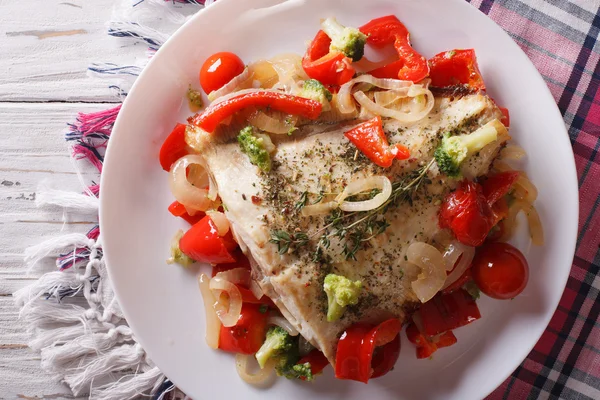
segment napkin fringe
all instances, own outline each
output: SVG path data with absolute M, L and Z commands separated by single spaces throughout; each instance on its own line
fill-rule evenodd
M 30 337 L 29 346 L 41 354 L 41 367 L 69 386 L 74 396 L 88 395 L 92 400 L 132 399 L 147 395 L 160 400 L 174 393 L 175 387 L 153 363 L 136 340 L 123 315 L 108 277 L 102 251 L 102 239 L 97 224 L 86 233 L 71 233 L 51 238 L 25 250 L 25 262 L 30 272 L 46 269 L 48 260 L 53 258 L 58 270 L 42 274 L 35 282 L 13 294 L 15 302 L 20 308 L 20 318 L 26 326 Z M 184 3 L 196 5 L 212 2 L 174 0 L 169 2 L 161 0 L 127 0 L 116 6 L 112 20 L 107 24 L 108 34 L 115 37 L 126 38 L 132 43 L 142 43 L 148 46 L 146 58 L 127 65 L 120 65 L 108 62 L 91 64 L 88 70 L 88 76 L 107 79 L 119 99 L 123 98 L 149 59 L 174 31 L 197 11 L 197 7 L 186 7 Z M 78 114 L 75 121 L 69 125 L 65 138 L 71 145 L 71 152 L 73 160 L 86 160 L 101 173 L 107 144 L 121 104 L 104 111 Z M 97 183 L 87 184 L 75 163 L 78 176 L 84 187 L 84 193 L 76 193 L 54 188 L 46 182 L 40 183 L 35 202 L 38 207 L 61 207 L 68 213 L 97 217 L 100 187 Z M 155 28 L 149 25 L 159 20 L 162 26 Z M 180 3 L 177 9 L 173 8 L 173 3 Z

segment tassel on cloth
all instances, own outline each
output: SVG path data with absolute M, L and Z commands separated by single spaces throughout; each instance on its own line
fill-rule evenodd
M 185 398 L 151 361 L 136 340 L 121 311 L 108 276 L 102 250 L 100 229 L 97 225 L 90 228 L 87 233 L 70 233 L 52 238 L 25 250 L 25 263 L 31 272 L 49 258 L 55 260 L 57 270 L 42 275 L 35 282 L 13 294 L 16 303 L 20 308 L 20 318 L 26 324 L 30 337 L 29 346 L 40 354 L 42 367 L 69 386 L 74 396 L 88 395 L 93 400 L 131 399 L 143 397 L 159 400 L 171 398 Z M 193 15 L 203 3 L 205 7 L 215 1 L 173 0 L 124 0 L 115 8 L 113 19 L 107 24 L 108 34 L 116 38 L 128 38 L 127 43 L 144 43 L 149 53 L 124 65 L 107 62 L 90 64 L 88 75 L 95 78 L 101 77 L 110 81 L 108 87 L 118 89 L 118 96 L 124 96 L 150 57 L 177 28 Z M 72 159 L 86 160 L 101 173 L 106 149 L 117 116 L 121 108 L 120 104 L 116 107 L 93 113 L 80 113 L 65 135 L 65 139 L 72 144 Z M 36 206 L 62 207 L 65 214 L 73 212 L 98 216 L 100 186 L 94 182 L 86 182 L 78 169 L 79 165 L 74 163 L 84 190 L 83 194 L 54 189 L 45 181 L 39 186 L 36 199 Z

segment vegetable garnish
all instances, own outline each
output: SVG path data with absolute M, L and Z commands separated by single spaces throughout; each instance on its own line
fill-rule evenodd
M 370 378 L 381 376 L 388 372 L 395 363 L 399 354 L 400 342 L 399 334 L 402 324 L 396 319 L 389 319 L 376 326 L 361 324 L 356 324 L 347 329 L 339 339 L 336 355 L 335 376 L 339 379 L 349 379 L 367 383 Z M 374 357 L 376 348 L 388 357 Z
M 391 15 L 375 19 L 362 26 L 359 30 L 369 37 L 366 42 L 376 47 L 382 47 L 386 45 L 393 44 L 398 54 L 399 60 L 370 72 L 374 76 L 384 78 L 394 78 L 416 82 L 425 78 L 429 73 L 429 67 L 425 58 L 413 49 L 410 43 L 410 36 L 406 27 L 400 22 L 396 16 Z
M 234 326 L 230 327 L 221 326 L 219 338 L 219 349 L 230 352 L 246 354 L 254 354 L 260 349 L 265 337 L 266 327 L 266 314 L 260 312 L 260 304 L 254 304 L 244 303 L 238 321 Z
M 527 284 L 529 275 L 529 267 L 525 258 L 521 252 L 513 246 L 507 243 L 494 242 L 496 243 L 487 243 L 478 250 L 473 261 L 473 279 L 481 291 L 485 294 L 493 298 L 500 299 L 510 299 L 515 297 L 523 291 Z
M 446 87 L 456 85 L 464 85 L 476 90 L 485 90 L 485 85 L 477 64 L 475 53 L 474 49 L 467 49 L 465 50 L 457 49 L 440 53 L 429 60 L 430 71 L 429 75 L 431 79 L 431 86 L 438 87 Z
M 223 237 L 218 236 L 218 230 L 213 221 L 209 216 L 205 216 L 204 218 L 195 224 L 184 234 L 179 243 L 181 251 L 188 256 L 196 261 L 213 264 L 236 262 L 231 253 L 237 246 L 237 244 L 233 239 L 230 231 Z
M 409 341 L 417 346 L 416 353 L 417 359 L 422 359 L 431 357 L 439 348 L 447 347 L 457 343 L 457 339 L 451 330 L 434 336 L 429 336 L 420 332 L 414 323 L 410 322 L 406 329 L 406 334 Z
M 252 126 L 248 126 L 240 131 L 237 139 L 243 153 L 247 154 L 251 163 L 259 167 L 263 172 L 269 172 L 271 168 L 271 159 L 269 153 L 265 147 L 264 139 L 254 135 L 254 129 Z
M 230 52 L 220 52 L 214 54 L 205 61 L 200 71 L 199 76 L 200 83 L 205 93 L 208 94 L 219 89 L 230 81 L 235 77 L 243 72 L 245 67 L 243 61 L 236 55 Z
M 326 85 L 330 85 L 339 86 L 349 81 L 354 76 L 355 70 L 351 64 L 352 60 L 346 56 L 342 51 L 330 52 L 331 39 L 324 31 L 320 30 L 312 41 L 307 51 L 302 60 L 302 66 L 304 70 L 309 77 L 317 80 Z
M 172 165 L 180 158 L 188 153 L 187 146 L 185 140 L 185 135 L 186 125 L 177 123 L 173 130 L 165 140 L 160 150 L 159 159 L 163 170 L 169 171 Z
M 327 321 L 332 322 L 341 318 L 347 306 L 357 304 L 361 293 L 362 285 L 361 281 L 352 281 L 344 276 L 333 274 L 328 274 L 325 278 L 323 288 L 327 295 L 328 301 Z
M 379 166 L 386 168 L 391 166 L 393 159 L 404 160 L 410 158 L 410 153 L 407 147 L 400 144 L 393 146 L 389 145 L 383 129 L 381 117 L 378 116 L 363 123 L 344 133 L 347 138 L 364 154 L 372 161 Z
M 430 336 L 433 336 L 464 326 L 482 317 L 475 301 L 470 294 L 461 289 L 448 294 L 439 294 L 429 301 L 423 304 L 418 312 L 423 324 L 423 333 Z
M 177 201 L 174 201 L 168 208 L 168 210 L 173 216 L 180 217 L 191 225 L 193 225 L 202 219 L 205 215 L 205 213 L 201 211 L 197 211 L 194 215 L 190 215 L 184 205 Z
M 256 107 L 269 108 L 289 114 L 301 116 L 311 120 L 317 119 L 321 112 L 322 108 L 322 104 L 314 100 L 273 91 L 257 91 L 236 96 L 223 101 L 209 107 L 201 113 L 199 113 L 189 119 L 188 122 L 199 127 L 208 132 L 213 132 L 222 121 L 236 113 L 236 112 L 248 107 Z

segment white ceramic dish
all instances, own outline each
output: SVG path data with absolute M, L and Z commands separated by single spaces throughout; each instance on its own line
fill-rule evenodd
M 240 398 L 245 399 L 286 398 L 459 399 L 482 398 L 499 385 L 528 354 L 546 327 L 558 303 L 568 277 L 574 250 L 578 216 L 577 182 L 572 151 L 560 114 L 543 80 L 525 55 L 503 30 L 463 0 L 289 0 L 258 0 L 248 1 L 220 0 L 216 4 L 199 13 L 173 36 L 155 56 L 139 78 L 124 104 L 112 134 L 102 178 L 101 223 L 105 254 L 118 298 L 136 336 L 156 364 L 186 393 L 196 399 Z M 209 349 L 205 344 L 203 307 L 194 272 L 165 264 L 173 232 L 186 224 L 168 214 L 167 207 L 171 201 L 166 173 L 159 167 L 158 154 L 162 142 L 176 121 L 183 122 L 190 112 L 182 99 L 189 83 L 196 83 L 199 67 L 205 58 L 216 51 L 234 51 L 247 62 L 285 52 L 304 53 L 305 43 L 317 32 L 320 17 L 335 16 L 344 24 L 358 26 L 373 18 L 395 13 L 411 31 L 414 46 L 427 57 L 452 48 L 475 48 L 490 95 L 511 110 L 511 134 L 529 153 L 523 166 L 539 190 L 538 208 L 545 228 L 546 246 L 532 249 L 522 234 L 515 242 L 526 255 L 531 267 L 530 282 L 524 293 L 513 301 L 499 301 L 483 298 L 479 303 L 483 318 L 470 326 L 457 330 L 458 344 L 437 353 L 433 360 L 416 360 L 413 347 L 404 338 L 402 353 L 393 372 L 368 384 L 334 380 L 331 368 L 314 383 L 308 384 L 281 379 L 269 390 L 256 389 L 243 383 L 237 376 L 232 355 Z

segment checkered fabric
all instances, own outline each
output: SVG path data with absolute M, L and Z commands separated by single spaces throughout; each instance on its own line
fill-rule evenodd
M 466 0 L 506 30 L 533 62 L 551 90 L 565 121 L 574 151 L 580 190 L 580 214 L 576 253 L 567 286 L 557 309 L 546 331 L 530 354 L 505 382 L 490 395 L 489 399 L 521 399 L 530 398 L 573 399 L 600 399 L 600 326 L 598 318 L 600 311 L 600 212 L 596 212 L 600 201 L 600 92 L 600 0 Z

